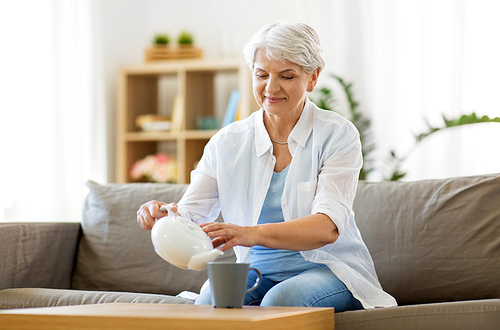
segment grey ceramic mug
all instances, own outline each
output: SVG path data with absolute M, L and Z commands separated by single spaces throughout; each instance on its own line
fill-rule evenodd
M 257 269 L 252 267 L 247 263 L 221 262 L 209 262 L 207 265 L 208 275 L 210 282 L 212 305 L 217 308 L 242 308 L 244 297 L 245 294 L 254 290 L 259 286 L 262 278 L 260 271 Z M 250 269 L 256 272 L 258 276 L 257 280 L 253 286 L 246 291 L 246 287 L 248 276 Z

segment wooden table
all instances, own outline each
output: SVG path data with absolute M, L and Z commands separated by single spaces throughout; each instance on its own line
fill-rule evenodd
M 291 330 L 295 329 L 306 330 L 334 329 L 334 308 L 271 307 L 246 306 L 240 309 L 221 309 L 210 306 L 186 305 L 119 303 L 109 303 L 107 304 L 85 305 L 58 307 L 15 309 L 0 310 L 0 326 L 1 330 L 46 329 L 54 330 L 79 329 L 160 329 L 164 330 L 175 329 L 201 329 L 206 330 L 215 329 L 240 330 L 246 329 L 271 330 Z

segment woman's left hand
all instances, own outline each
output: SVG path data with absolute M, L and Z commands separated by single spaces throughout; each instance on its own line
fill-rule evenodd
M 257 236 L 257 228 L 255 227 L 240 226 L 226 223 L 204 223 L 199 226 L 207 233 L 210 238 L 214 238 L 212 242 L 214 248 L 221 246 L 220 251 L 225 251 L 235 246 L 240 246 L 251 247 L 257 244 L 258 237 Z

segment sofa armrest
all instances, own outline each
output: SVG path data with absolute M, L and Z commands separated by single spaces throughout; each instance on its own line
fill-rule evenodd
M 0 289 L 32 287 L 70 289 L 72 273 L 74 268 L 78 242 L 80 235 L 80 223 L 47 222 L 43 223 L 11 222 L 13 223 L 0 223 Z

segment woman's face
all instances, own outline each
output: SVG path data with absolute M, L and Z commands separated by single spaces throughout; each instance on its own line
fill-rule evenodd
M 300 114 L 304 105 L 306 92 L 314 87 L 317 81 L 319 70 L 311 74 L 307 74 L 301 66 L 288 61 L 283 61 L 272 60 L 267 58 L 264 51 L 258 50 L 255 57 L 253 76 L 253 90 L 254 96 L 258 104 L 267 112 L 274 115 L 291 114 Z

